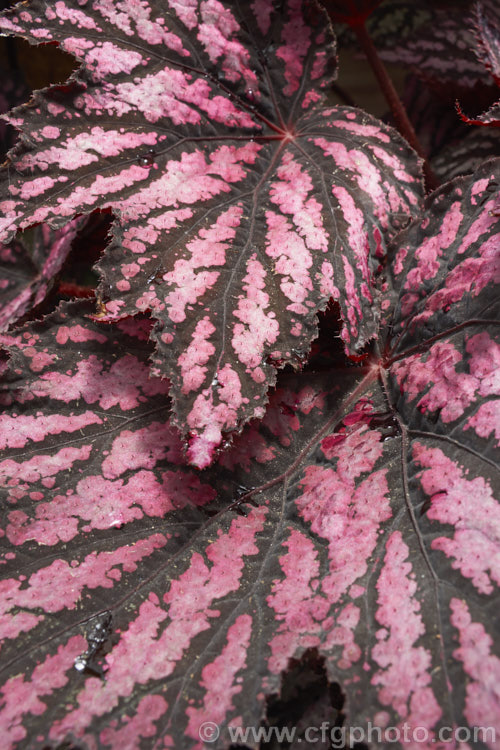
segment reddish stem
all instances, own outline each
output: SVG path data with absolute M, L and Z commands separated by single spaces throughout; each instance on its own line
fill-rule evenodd
M 383 62 L 379 56 L 375 46 L 366 29 L 365 22 L 351 25 L 379 83 L 381 89 L 392 112 L 397 128 L 414 149 L 424 160 L 423 169 L 428 190 L 435 189 L 440 185 L 428 162 L 423 148 L 419 141 L 411 122 Z
M 58 285 L 58 291 L 61 295 L 79 298 L 90 298 L 95 296 L 95 289 L 89 287 L 85 287 L 69 282 L 60 281 Z

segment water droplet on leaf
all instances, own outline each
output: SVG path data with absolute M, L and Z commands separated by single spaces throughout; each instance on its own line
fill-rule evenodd
M 83 672 L 86 668 L 87 664 L 85 659 L 81 657 L 78 657 L 74 662 L 74 668 L 79 672 Z
M 151 167 L 155 162 L 155 151 L 151 148 L 147 153 L 141 154 L 137 157 L 137 161 L 140 166 L 145 167 Z

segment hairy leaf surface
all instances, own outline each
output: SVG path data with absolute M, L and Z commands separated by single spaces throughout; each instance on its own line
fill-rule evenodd
M 20 145 L 10 156 L 13 167 L 3 171 L 2 227 L 6 235 L 41 219 L 56 227 L 78 212 L 110 207 L 116 215 L 112 241 L 99 265 L 108 320 L 150 309 L 157 320 L 155 373 L 170 377 L 177 425 L 191 432 L 190 461 L 206 467 L 226 432 L 237 430 L 244 421 L 263 414 L 268 385 L 275 380 L 275 367 L 307 352 L 316 332 L 316 314 L 332 296 L 339 300 L 345 324 L 342 335 L 351 351 L 363 346 L 376 333 L 377 311 L 374 272 L 397 223 L 417 210 L 421 193 L 420 167 L 414 153 L 389 127 L 355 109 L 322 106 L 335 70 L 335 45 L 325 12 L 305 1 L 234 3 L 212 0 L 200 3 L 159 2 L 126 4 L 61 2 L 49 7 L 37 0 L 3 15 L 0 28 L 35 42 L 54 40 L 83 63 L 67 87 L 36 92 L 32 104 L 14 110 L 9 121 L 21 131 Z
M 328 679 L 345 694 L 345 728 L 374 726 L 370 747 L 396 746 L 394 731 L 426 729 L 429 747 L 451 747 L 439 734 L 441 727 L 488 727 L 500 732 L 497 689 L 500 661 L 497 652 L 500 569 L 498 431 L 499 362 L 498 309 L 499 217 L 494 215 L 500 163 L 491 160 L 469 178 L 458 178 L 428 198 L 425 215 L 393 240 L 379 349 L 364 365 L 326 373 L 284 376 L 261 421 L 248 425 L 213 469 L 197 473 L 184 465 L 178 436 L 167 423 L 166 381 L 148 377 L 149 322 L 138 317 L 104 325 L 88 320 L 86 305 L 66 305 L 44 322 L 4 337 L 13 357 L 4 392 L 6 410 L 0 435 L 10 449 L 1 467 L 8 504 L 4 532 L 5 645 L 2 728 L 8 746 L 53 747 L 66 741 L 88 748 L 202 748 L 218 726 L 214 748 L 230 748 L 235 728 L 258 727 L 265 713 L 265 696 L 278 694 L 289 663 L 312 651 L 324 660 Z M 491 731 L 483 745 L 494 749 Z

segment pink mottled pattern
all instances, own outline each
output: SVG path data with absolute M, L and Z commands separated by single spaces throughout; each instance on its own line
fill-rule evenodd
M 260 0 L 241 6 L 219 0 L 155 3 L 98 3 L 81 7 L 62 0 L 47 9 L 34 0 L 29 9 L 7 11 L 0 19 L 0 28 L 35 42 L 54 40 L 82 64 L 87 84 L 75 91 L 68 107 L 39 91 L 32 106 L 19 109 L 9 122 L 28 135 L 15 157 L 15 169 L 0 174 L 0 228 L 5 237 L 38 221 L 54 222 L 98 209 L 110 209 L 115 215 L 112 239 L 99 264 L 105 308 L 103 320 L 116 321 L 138 312 L 150 312 L 158 322 L 152 334 L 157 346 L 151 373 L 169 378 L 176 422 L 189 440 L 188 459 L 201 470 L 213 462 L 226 435 L 238 431 L 249 419 L 263 417 L 268 390 L 277 378 L 273 361 L 292 362 L 296 352 L 306 353 L 317 330 L 316 316 L 332 296 L 339 300 L 345 325 L 341 334 L 347 348 L 354 352 L 378 334 L 374 292 L 375 253 L 383 253 L 393 214 L 412 216 L 418 209 L 422 188 L 420 165 L 408 146 L 385 125 L 349 107 L 324 108 L 325 95 L 335 75 L 335 41 L 323 11 L 301 0 L 288 0 L 278 14 L 271 0 Z M 277 44 L 268 45 L 271 29 Z

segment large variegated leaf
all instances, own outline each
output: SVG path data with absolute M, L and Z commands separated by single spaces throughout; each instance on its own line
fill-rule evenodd
M 30 312 L 45 299 L 66 259 L 77 230 L 84 221 L 81 217 L 68 223 L 60 229 L 55 231 L 44 225 L 38 225 L 18 235 L 9 245 L 0 244 L 0 332 Z M 0 71 L 0 114 L 26 100 L 29 93 L 25 83 L 21 82 L 19 76 L 4 70 Z M 15 140 L 15 130 L 0 119 L 0 150 L 2 161 Z
M 85 306 L 67 306 L 44 322 L 10 335 L 11 373 L 3 395 L 7 406 L 0 435 L 9 448 L 2 465 L 7 506 L 3 536 L 5 624 L 2 735 L 6 749 L 74 747 L 113 749 L 257 747 L 268 696 L 279 694 L 286 670 L 311 652 L 324 662 L 329 681 L 345 696 L 343 728 L 327 692 L 294 718 L 298 731 L 322 716 L 333 742 L 345 737 L 375 747 L 459 748 L 466 732 L 470 746 L 496 748 L 500 730 L 498 692 L 499 658 L 497 652 L 500 569 L 498 431 L 498 267 L 500 218 L 494 214 L 500 163 L 491 161 L 470 177 L 451 182 L 428 200 L 425 214 L 394 241 L 382 310 L 381 351 L 359 368 L 284 377 L 260 423 L 249 424 L 213 470 L 195 473 L 184 466 L 178 438 L 167 424 L 166 381 L 147 377 L 149 322 L 130 318 L 110 326 L 89 321 Z
M 67 88 L 36 92 L 30 105 L 16 109 L 8 118 L 21 132 L 20 142 L 3 174 L 2 225 L 5 234 L 42 220 L 56 227 L 76 213 L 108 206 L 115 214 L 114 237 L 100 264 L 103 298 L 108 319 L 148 310 L 157 318 L 155 372 L 170 377 L 177 425 L 191 432 L 190 458 L 196 466 L 207 466 L 226 432 L 237 430 L 244 421 L 263 414 L 268 386 L 275 380 L 275 363 L 289 362 L 307 351 L 316 333 L 316 312 L 333 296 L 339 300 L 345 324 L 342 335 L 351 351 L 363 346 L 377 331 L 374 271 L 394 226 L 417 209 L 422 189 L 418 159 L 394 131 L 355 109 L 322 106 L 335 69 L 335 45 L 325 12 L 306 0 L 237 3 L 206 0 L 200 3 L 158 2 L 131 4 L 62 2 L 51 5 L 35 0 L 3 15 L 0 28 L 36 43 L 54 41 L 83 62 Z

